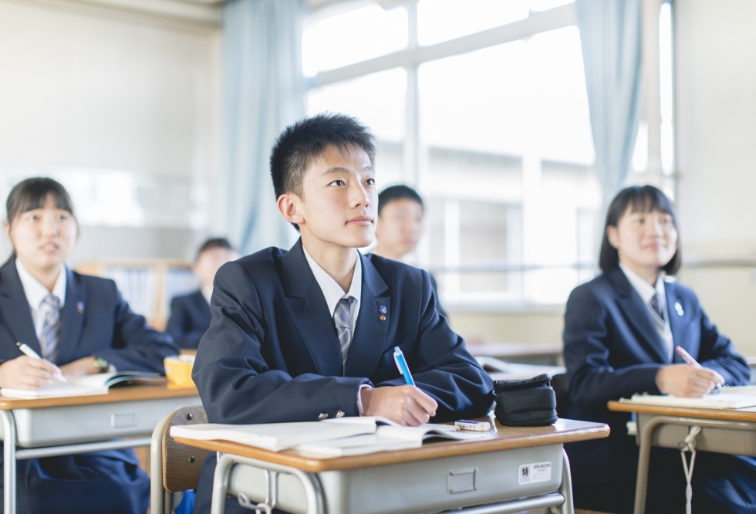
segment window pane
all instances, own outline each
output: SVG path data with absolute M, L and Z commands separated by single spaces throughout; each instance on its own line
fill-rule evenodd
M 408 30 L 406 8 L 399 7 L 386 11 L 378 5 L 370 5 L 321 19 L 316 15 L 310 18 L 308 26 L 304 30 L 302 42 L 303 46 L 303 70 L 306 76 L 315 76 L 319 71 L 337 68 L 404 49 L 407 45 Z
M 528 8 L 528 0 L 421 0 L 418 4 L 418 42 L 422 45 L 429 45 L 456 38 L 515 21 L 527 18 L 529 13 Z
M 571 3 L 574 3 L 575 0 L 530 0 L 530 11 L 542 11 L 547 10 Z
M 402 67 L 311 90 L 308 94 L 308 116 L 327 111 L 346 114 L 356 117 L 370 128 L 377 138 L 378 151 L 376 159 L 377 181 L 380 189 L 391 183 L 402 181 L 402 158 L 405 127 L 406 72 Z

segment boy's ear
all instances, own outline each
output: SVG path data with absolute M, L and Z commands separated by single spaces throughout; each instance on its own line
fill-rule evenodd
M 298 211 L 299 197 L 293 193 L 285 193 L 277 198 L 277 206 L 279 211 L 286 221 L 299 225 L 304 222 L 304 218 Z

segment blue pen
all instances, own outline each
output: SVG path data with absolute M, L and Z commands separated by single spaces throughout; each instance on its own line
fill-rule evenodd
M 405 358 L 399 346 L 395 347 L 393 356 L 400 374 L 403 375 L 407 384 L 412 386 L 416 385 L 411 374 Z

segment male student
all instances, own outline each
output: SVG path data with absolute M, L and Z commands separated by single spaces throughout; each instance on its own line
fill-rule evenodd
M 299 229 L 302 238 L 288 251 L 272 247 L 223 266 L 217 273 L 211 307 L 214 319 L 200 343 L 193 372 L 210 423 L 259 423 L 309 421 L 346 416 L 384 416 L 405 425 L 481 416 L 488 412 L 492 403 L 492 381 L 466 349 L 464 342 L 439 315 L 429 275 L 422 270 L 374 255 L 363 256 L 355 249 L 369 245 L 374 238 L 377 196 L 375 179 L 373 138 L 368 129 L 349 116 L 323 113 L 290 126 L 278 138 L 271 155 L 271 173 L 280 214 Z M 205 460 L 194 512 L 208 512 L 215 461 L 214 455 Z M 400 375 L 393 359 L 394 346 L 402 348 L 417 385 L 409 387 Z M 229 501 L 227 512 L 246 512 L 234 501 Z
M 378 216 L 375 236 L 377 243 L 371 253 L 391 259 L 401 261 L 416 248 L 423 229 L 424 205 L 421 196 L 413 189 L 405 185 L 397 185 L 386 188 L 378 194 Z M 431 275 L 432 286 L 437 297 L 437 308 L 442 315 L 447 316 L 438 299 L 438 290 L 435 278 Z
M 209 304 L 213 289 L 213 280 L 218 269 L 227 262 L 237 259 L 239 255 L 226 238 L 209 238 L 199 249 L 196 260 L 192 268 L 193 273 L 200 279 L 201 288 L 189 294 L 174 297 L 171 302 L 171 313 L 165 329 L 181 348 L 193 349 L 197 347 L 202 336 L 210 325 L 211 312 Z

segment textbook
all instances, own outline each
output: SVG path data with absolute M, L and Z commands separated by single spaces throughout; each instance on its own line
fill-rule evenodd
M 58 383 L 35 390 L 25 390 L 5 388 L 0 389 L 0 395 L 5 397 L 31 399 L 108 394 L 110 386 L 123 385 L 139 383 L 151 383 L 164 380 L 159 374 L 143 372 L 127 372 L 103 373 L 78 377 L 70 380 L 66 383 Z
M 635 394 L 629 399 L 620 399 L 620 402 L 624 403 L 687 408 L 720 409 L 736 409 L 756 406 L 756 394 L 753 387 L 743 386 L 745 387 L 733 387 L 723 388 L 723 392 L 718 394 L 711 394 L 698 398 L 692 398 L 661 395 Z
M 171 427 L 170 436 L 198 440 L 224 440 L 275 451 L 293 449 L 322 456 L 356 455 L 380 451 L 420 447 L 425 439 L 436 437 L 464 440 L 486 438 L 487 434 L 457 432 L 455 426 L 429 424 L 418 427 L 403 427 L 383 417 L 350 417 L 321 421 L 242 425 L 202 424 Z
M 392 424 L 378 427 L 375 433 L 300 445 L 293 448 L 303 454 L 321 457 L 338 457 L 360 455 L 385 451 L 420 448 L 426 440 L 436 438 L 456 440 L 478 440 L 490 437 L 488 432 L 469 432 L 457 431 L 455 426 L 449 425 L 426 424 L 419 427 L 409 427 Z

